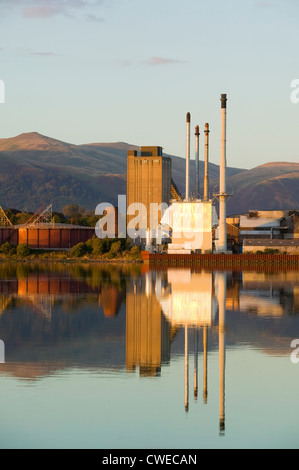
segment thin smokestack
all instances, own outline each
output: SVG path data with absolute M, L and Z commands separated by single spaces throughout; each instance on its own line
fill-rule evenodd
M 198 198 L 199 196 L 200 185 L 199 182 L 199 137 L 200 133 L 199 131 L 199 127 L 198 124 L 195 128 L 195 198 Z
M 189 112 L 188 111 L 186 118 L 186 166 L 186 191 L 185 198 L 188 202 L 189 198 L 189 172 L 190 152 L 190 123 L 191 117 Z
M 219 207 L 219 251 L 227 251 L 227 241 L 226 218 L 226 100 L 227 102 L 226 94 L 222 94 L 221 97 L 221 148 L 220 171 L 220 184 Z
M 204 199 L 206 202 L 209 198 L 209 177 L 208 173 L 209 155 L 209 132 L 210 132 L 208 123 L 206 123 L 205 126 L 205 158 L 204 187 Z

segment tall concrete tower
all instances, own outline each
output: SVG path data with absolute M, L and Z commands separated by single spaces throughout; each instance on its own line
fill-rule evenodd
M 135 204 L 142 204 L 146 211 L 142 220 L 142 228 L 139 223 L 139 231 L 145 235 L 140 238 L 145 238 L 147 229 L 151 228 L 155 230 L 160 222 L 161 216 L 161 211 L 159 211 L 158 217 L 152 217 L 151 204 L 161 205 L 162 203 L 169 204 L 171 196 L 171 157 L 163 156 L 162 147 L 141 147 L 140 151 L 133 150 L 128 151 L 127 162 L 127 224 L 135 218 L 129 209 Z

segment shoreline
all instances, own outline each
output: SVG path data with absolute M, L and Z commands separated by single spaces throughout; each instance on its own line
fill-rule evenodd
M 198 267 L 212 269 L 210 268 L 233 269 L 260 268 L 285 269 L 289 268 L 295 270 L 299 269 L 299 254 L 220 254 L 213 253 L 211 254 L 151 254 L 147 251 L 142 251 L 141 256 L 145 264 L 155 268 L 172 267 Z
M 56 263 L 65 264 L 76 264 L 80 263 L 89 264 L 93 263 L 94 264 L 110 264 L 114 263 L 123 264 L 142 264 L 145 262 L 141 259 L 126 259 L 120 258 L 108 259 L 101 259 L 79 258 L 43 258 L 35 257 L 19 258 L 7 257 L 5 258 L 0 258 L 0 263 L 6 263 L 10 262 L 21 263 L 45 263 L 52 264 Z

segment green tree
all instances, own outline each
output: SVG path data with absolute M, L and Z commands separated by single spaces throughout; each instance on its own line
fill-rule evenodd
M 29 246 L 26 244 L 21 244 L 17 246 L 17 250 L 16 251 L 18 256 L 25 257 L 29 256 L 31 254 L 31 250 Z
M 111 249 L 110 247 L 109 254 L 113 257 L 114 257 L 120 254 L 122 250 L 121 241 L 121 240 L 117 241 L 114 241 L 111 245 Z
M 82 208 L 77 204 L 69 204 L 65 206 L 64 206 L 62 210 L 63 214 L 68 217 L 72 218 L 77 217 L 81 217 L 83 212 L 84 212 L 84 209 Z
M 78 244 L 71 248 L 70 255 L 72 257 L 81 257 L 85 255 L 87 251 L 86 246 L 87 245 L 83 242 L 78 243 Z
M 11 255 L 16 253 L 16 247 L 10 243 L 8 242 L 6 242 L 1 245 L 0 246 L 0 252 L 3 254 L 7 255 Z

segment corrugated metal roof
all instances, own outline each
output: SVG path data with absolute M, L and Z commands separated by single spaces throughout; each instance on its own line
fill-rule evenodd
M 259 228 L 263 227 L 267 228 L 274 227 L 279 227 L 280 225 L 281 218 L 275 218 L 277 219 L 272 218 L 260 217 L 253 217 L 241 216 L 240 219 L 240 228 L 242 229 L 251 227 L 256 228 L 254 227 Z
M 262 246 L 266 247 L 281 246 L 299 246 L 299 239 L 258 239 L 250 240 L 246 239 L 243 241 L 243 245 L 248 246 Z
M 91 227 L 75 225 L 59 223 L 52 224 L 42 223 L 37 223 L 33 225 L 19 224 L 21 225 L 14 225 L 14 228 L 17 229 L 27 228 L 28 229 L 95 229 L 95 227 Z

